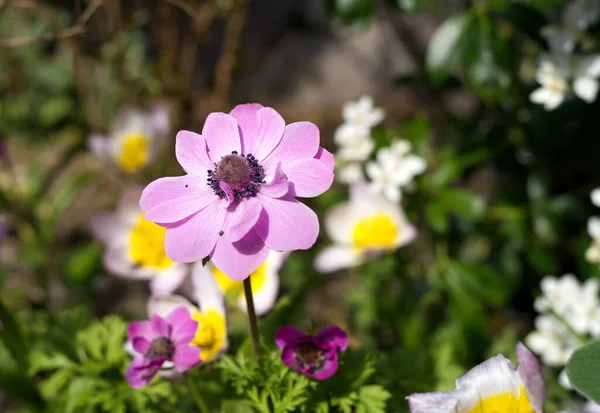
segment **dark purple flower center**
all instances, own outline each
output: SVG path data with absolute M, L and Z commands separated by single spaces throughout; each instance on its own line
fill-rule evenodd
M 322 349 L 312 342 L 306 342 L 298 345 L 295 352 L 295 360 L 299 367 L 303 369 L 309 369 L 312 371 L 314 371 L 322 368 L 326 360 L 326 351 Z
M 146 358 L 151 359 L 158 359 L 162 358 L 171 359 L 175 352 L 175 346 L 169 338 L 165 337 L 160 337 L 155 339 L 151 342 L 150 346 L 146 354 Z
M 208 184 L 219 198 L 225 198 L 227 195 L 220 185 L 221 182 L 225 183 L 231 187 L 235 199 L 252 196 L 255 194 L 260 184 L 264 183 L 264 169 L 252 154 L 239 154 L 234 150 L 232 153 L 221 158 L 219 162 L 215 164 L 215 170 L 208 170 Z

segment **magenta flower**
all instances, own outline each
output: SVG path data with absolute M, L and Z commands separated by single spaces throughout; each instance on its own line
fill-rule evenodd
M 339 326 L 331 325 L 326 327 L 315 336 L 307 335 L 293 326 L 284 326 L 278 329 L 275 335 L 275 339 L 277 346 L 283 350 L 281 358 L 284 364 L 293 370 L 310 378 L 320 380 L 324 380 L 330 377 L 337 371 L 338 365 L 338 354 L 343 352 L 347 349 L 348 343 L 348 338 L 345 332 Z
M 192 319 L 188 309 L 183 306 L 174 310 L 165 318 L 155 315 L 148 321 L 132 322 L 128 328 L 128 336 L 138 356 L 134 358 L 127 369 L 125 376 L 131 386 L 135 388 L 144 387 L 158 372 L 165 363 L 171 362 L 175 369 L 180 372 L 186 371 L 200 363 L 200 347 L 189 345 L 194 338 L 198 327 L 198 322 Z
M 194 262 L 210 256 L 215 265 L 230 278 L 237 281 L 247 278 L 266 258 L 270 250 L 285 251 L 311 248 L 320 230 L 316 214 L 295 197 L 317 197 L 331 186 L 333 179 L 333 156 L 321 147 L 318 127 L 309 122 L 299 122 L 286 125 L 284 119 L 274 110 L 254 103 L 236 106 L 230 113 L 212 113 L 207 117 L 201 135 L 188 131 L 179 131 L 176 141 L 176 157 L 188 175 L 158 179 L 147 186 L 142 195 L 140 205 L 147 219 L 167 228 L 165 243 L 166 254 L 175 262 Z

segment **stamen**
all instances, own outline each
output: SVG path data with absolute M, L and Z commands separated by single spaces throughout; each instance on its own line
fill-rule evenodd
M 236 151 L 232 151 L 232 153 L 221 158 L 219 162 L 215 164 L 215 169 L 207 171 L 208 176 L 207 183 L 219 198 L 226 198 L 226 194 L 218 183 L 223 182 L 230 186 L 236 199 L 253 196 L 261 184 L 264 183 L 264 168 L 259 164 L 257 159 L 251 154 L 240 154 Z
M 165 358 L 170 360 L 174 354 L 175 350 L 175 347 L 173 343 L 169 338 L 165 337 L 160 337 L 153 340 L 146 354 L 146 358 L 151 359 Z
M 303 369 L 308 369 L 312 372 L 320 369 L 324 366 L 326 359 L 326 352 L 315 344 L 311 342 L 308 342 L 299 344 L 296 350 L 295 355 L 295 360 L 298 366 Z

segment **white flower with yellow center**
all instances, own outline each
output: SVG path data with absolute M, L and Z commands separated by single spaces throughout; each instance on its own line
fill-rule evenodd
M 333 207 L 328 211 L 325 220 L 326 231 L 335 244 L 324 249 L 317 257 L 314 265 L 319 272 L 330 272 L 359 265 L 369 257 L 387 251 L 392 251 L 413 241 L 416 236 L 416 230 L 407 220 L 399 204 L 390 202 L 382 197 L 370 193 L 365 184 L 356 184 L 350 187 L 350 200 Z
M 108 136 L 93 134 L 89 139 L 90 148 L 99 158 L 114 162 L 124 171 L 128 173 L 134 173 L 146 167 L 152 160 L 157 150 L 161 139 L 165 137 L 170 127 L 168 111 L 164 105 L 158 103 L 149 112 L 145 112 L 130 108 L 122 109 L 110 126 Z
M 552 110 L 559 106 L 564 100 L 569 90 L 568 80 L 569 74 L 569 63 L 566 57 L 556 57 L 554 60 L 546 56 L 541 59 L 536 75 L 536 80 L 541 86 L 530 94 L 530 99 L 533 103 L 542 104 L 546 110 Z
M 265 261 L 250 276 L 255 307 L 257 315 L 264 315 L 272 309 L 276 302 L 279 289 L 279 272 L 288 254 L 287 252 L 279 252 L 271 250 Z M 214 280 L 218 286 L 220 293 L 245 312 L 247 308 L 242 282 L 233 281 L 222 272 L 213 264 L 210 261 L 205 267 L 197 269 L 198 276 L 196 279 L 199 285 L 195 288 L 201 289 L 205 280 Z
M 448 392 L 416 393 L 408 397 L 409 406 L 412 413 L 496 413 L 500 412 L 521 413 L 542 413 L 545 397 L 545 385 L 538 361 L 526 347 L 519 343 L 516 350 L 519 366 L 517 370 L 512 362 L 501 355 L 489 359 L 472 369 L 456 381 L 456 389 Z
M 600 207 L 600 188 L 595 188 L 595 189 L 591 191 L 590 198 L 593 205 L 597 207 Z
M 177 289 L 183 282 L 189 269 L 184 263 L 176 263 L 169 259 L 164 248 L 166 229 L 152 222 L 145 220 L 143 212 L 139 209 L 139 201 L 142 191 L 138 188 L 127 190 L 115 211 L 102 213 L 92 218 L 91 227 L 94 236 L 105 245 L 103 261 L 106 269 L 117 276 L 134 279 L 150 280 L 151 291 L 156 294 L 168 294 Z
M 192 346 L 197 346 L 201 348 L 200 357 L 203 362 L 209 362 L 214 360 L 221 354 L 227 350 L 229 344 L 227 334 L 226 309 L 223 297 L 214 279 L 204 277 L 202 264 L 198 262 L 192 267 L 193 296 L 198 305 L 195 305 L 183 296 L 175 295 L 155 295 L 150 298 L 148 304 L 148 316 L 157 315 L 164 317 L 179 307 L 186 307 L 190 312 L 191 317 L 198 322 L 198 327 L 194 338 L 191 343 Z

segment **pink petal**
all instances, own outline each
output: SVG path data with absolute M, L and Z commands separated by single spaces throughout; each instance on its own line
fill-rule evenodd
M 278 347 L 282 349 L 288 345 L 293 345 L 297 339 L 305 335 L 302 331 L 293 326 L 281 326 L 277 331 L 275 335 L 275 342 Z
M 150 320 L 151 327 L 154 333 L 159 337 L 170 337 L 170 327 L 165 319 L 157 315 L 153 315 Z
M 324 380 L 334 375 L 338 368 L 338 360 L 336 355 L 327 359 L 324 364 L 322 368 L 315 371 L 313 377 L 318 380 Z
M 224 156 L 230 154 L 234 151 L 241 153 L 241 143 L 237 121 L 231 116 L 227 114 L 219 112 L 215 112 L 208 115 L 202 131 L 202 135 L 205 139 L 209 150 L 209 155 L 213 162 L 218 162 Z
M 315 242 L 319 232 L 319 225 L 317 216 L 312 210 L 292 197 L 288 195 L 281 198 L 269 198 L 258 193 L 257 198 L 262 204 L 263 210 L 259 219 L 255 227 L 256 231 L 268 247 L 277 251 L 290 251 L 300 249 L 309 249 Z
M 150 341 L 149 341 L 144 338 L 140 337 L 136 337 L 132 340 L 132 344 L 135 351 L 143 355 L 147 353 L 147 352 L 150 347 Z
M 337 352 L 342 352 L 346 351 L 348 344 L 348 337 L 346 333 L 339 327 L 335 325 L 330 325 L 321 330 L 317 336 L 320 341 L 325 342 L 334 347 Z
M 296 346 L 286 346 L 288 347 L 284 347 L 282 352 L 281 359 L 284 364 L 288 367 L 295 371 L 297 370 L 297 367 L 295 358 L 295 354 Z
M 131 387 L 136 388 L 141 388 L 148 384 L 160 369 L 160 365 L 156 363 L 151 363 L 143 357 L 136 357 L 129 365 L 125 373 L 126 378 Z
M 530 350 L 521 343 L 518 343 L 516 349 L 517 358 L 519 365 L 518 370 L 518 374 L 525 385 L 530 402 L 537 412 L 542 412 L 546 394 L 545 383 L 539 362 Z
M 191 189 L 187 195 L 172 199 L 156 206 L 149 210 L 145 215 L 145 219 L 161 224 L 178 222 L 200 211 L 218 199 L 218 197 L 207 184 L 196 189 Z M 191 187 L 186 188 L 190 189 Z
M 320 135 L 318 127 L 310 122 L 297 122 L 286 126 L 280 142 L 266 158 L 261 163 L 269 175 L 271 170 L 275 167 L 278 162 L 284 163 L 306 158 L 313 158 L 316 154 L 319 148 Z
M 142 337 L 148 340 L 152 340 L 155 336 L 152 331 L 151 326 L 149 321 L 140 321 L 136 322 L 131 322 L 128 327 L 127 333 L 130 340 L 134 340 L 137 337 Z
M 234 194 L 232 189 L 230 185 L 223 181 L 220 181 L 219 184 L 220 189 L 223 190 L 226 195 L 228 203 L 231 204 L 234 200 Z
M 198 322 L 190 318 L 187 321 L 173 329 L 172 338 L 173 343 L 177 346 L 182 346 L 189 345 L 194 338 L 196 334 L 198 327 Z
M 192 175 L 184 175 L 184 176 L 160 178 L 150 183 L 144 190 L 141 196 L 139 203 L 142 210 L 147 213 L 153 208 L 159 205 L 176 199 L 183 198 L 191 200 L 195 196 L 202 197 L 210 188 L 207 184 L 206 180 Z
M 253 146 L 250 153 L 254 155 L 260 162 L 267 157 L 271 151 L 275 148 L 282 138 L 285 128 L 285 121 L 278 113 L 278 112 L 271 108 L 262 108 L 257 113 L 259 127 L 256 136 Z
M 191 319 L 190 312 L 188 308 L 183 306 L 173 309 L 166 318 L 167 323 L 172 326 L 173 329 L 175 329 L 182 325 Z
M 253 198 L 247 198 L 241 200 L 236 204 L 231 205 L 229 209 L 230 213 L 229 222 L 226 230 L 225 231 L 225 235 L 230 242 L 236 242 L 243 238 L 254 226 L 258 220 L 262 209 L 262 205 Z
M 172 360 L 175 365 L 175 368 L 180 372 L 184 372 L 192 368 L 201 362 L 200 353 L 200 348 L 195 346 L 178 346 L 176 350 Z
M 225 237 L 220 237 L 211 256 L 211 258 L 216 267 L 231 279 L 235 281 L 241 281 L 245 279 L 263 263 L 269 254 L 269 249 L 255 231 L 251 230 L 243 238 L 236 242 L 232 243 Z
M 242 153 L 246 154 L 250 152 L 253 146 L 255 140 L 258 135 L 259 125 L 257 113 L 264 106 L 254 103 L 245 104 L 237 105 L 230 113 L 237 121 L 240 131 L 242 147 Z
M 260 187 L 260 192 L 264 195 L 274 198 L 280 198 L 288 193 L 289 189 L 288 179 L 281 166 L 281 163 L 277 163 L 275 173 L 273 178 L 270 183 L 265 184 Z
M 190 131 L 184 130 L 180 130 L 176 137 L 176 157 L 179 163 L 187 173 L 206 179 L 208 170 L 214 170 L 214 165 L 208 156 L 208 150 L 204 138 L 200 135 Z
M 198 213 L 176 226 L 166 228 L 165 249 L 168 256 L 175 262 L 193 262 L 201 260 L 210 254 L 214 247 L 219 237 L 219 232 L 223 230 L 225 218 L 227 211 L 222 205 L 221 201 L 217 199 L 214 202 Z
M 169 132 L 170 126 L 170 122 L 169 109 L 167 105 L 163 103 L 155 103 L 149 113 L 149 121 L 152 127 L 156 134 L 161 135 L 165 135 Z
M 325 164 L 330 170 L 334 170 L 335 160 L 333 154 L 332 154 L 328 151 L 322 147 L 320 147 L 316 154 L 314 158 L 319 160 Z
M 330 188 L 333 182 L 334 176 L 333 172 L 322 162 L 314 158 L 298 160 L 284 165 L 284 171 L 289 180 L 290 188 L 290 195 L 302 197 L 314 197 L 321 194 Z

